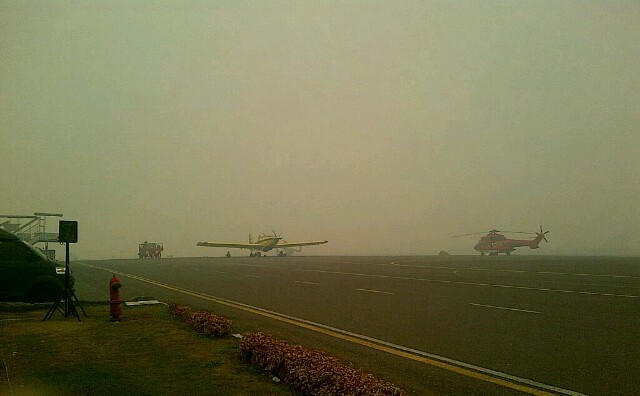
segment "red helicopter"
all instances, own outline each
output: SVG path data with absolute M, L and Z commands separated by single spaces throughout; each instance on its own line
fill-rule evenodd
M 481 237 L 479 241 L 473 248 L 478 251 L 483 255 L 487 253 L 491 256 L 496 256 L 502 253 L 506 254 L 507 256 L 518 247 L 528 246 L 532 249 L 536 249 L 539 248 L 539 243 L 543 240 L 548 242 L 545 236 L 549 231 L 543 232 L 541 225 L 540 228 L 540 232 L 530 233 L 532 232 L 508 231 L 501 231 L 494 229 L 489 231 L 487 235 Z M 507 238 L 501 232 L 537 235 L 534 239 L 528 240 L 513 239 Z M 485 232 L 480 232 L 476 233 L 457 235 L 453 237 L 458 237 L 481 234 Z

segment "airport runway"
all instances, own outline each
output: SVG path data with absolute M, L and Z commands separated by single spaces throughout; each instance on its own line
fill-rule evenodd
M 124 299 L 145 295 L 168 301 L 180 301 L 197 308 L 207 308 L 233 319 L 238 331 L 262 330 L 307 346 L 324 350 L 407 389 L 409 394 L 440 395 L 553 394 L 640 395 L 640 258 L 522 256 L 500 257 L 462 256 L 425 257 L 342 257 L 180 258 L 156 260 L 117 260 L 72 262 L 78 297 L 83 300 L 106 300 L 109 271 L 119 271 Z

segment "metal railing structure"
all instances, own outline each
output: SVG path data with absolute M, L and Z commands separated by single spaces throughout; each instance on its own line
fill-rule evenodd
M 32 215 L 0 215 L 0 228 L 15 235 L 22 240 L 32 245 L 39 243 L 45 243 L 45 252 L 49 252 L 48 245 L 49 242 L 58 242 L 58 232 L 46 232 L 46 223 L 48 217 L 62 217 L 64 214 L 54 213 L 36 212 Z M 2 223 L 2 219 L 7 219 Z

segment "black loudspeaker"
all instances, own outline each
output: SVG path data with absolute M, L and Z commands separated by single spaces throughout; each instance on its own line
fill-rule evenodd
M 62 243 L 77 243 L 78 239 L 78 226 L 77 221 L 59 221 L 58 241 Z

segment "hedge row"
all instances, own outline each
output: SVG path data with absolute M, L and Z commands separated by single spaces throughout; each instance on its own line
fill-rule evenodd
M 193 311 L 187 306 L 170 303 L 169 306 L 170 311 L 176 316 L 180 317 L 184 322 L 192 326 L 198 333 L 209 336 L 216 337 L 223 337 L 230 333 L 231 325 L 231 321 L 223 317 L 216 315 L 209 311 Z
M 249 334 L 243 337 L 240 346 L 242 357 L 247 361 L 258 366 L 263 370 L 280 378 L 285 382 L 290 384 L 298 391 L 306 395 L 321 396 L 339 395 L 360 396 L 396 396 L 405 395 L 402 390 L 390 383 L 377 378 L 353 367 L 342 364 L 337 359 L 322 352 L 288 344 L 284 341 L 277 339 L 268 334 L 259 332 Z

